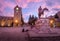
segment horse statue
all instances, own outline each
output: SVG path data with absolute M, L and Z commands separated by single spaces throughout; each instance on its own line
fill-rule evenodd
M 40 6 L 38 10 L 39 13 L 38 14 L 39 19 L 41 16 L 42 15 L 44 14 L 44 11 L 50 11 L 46 8 L 42 9 L 41 6 Z

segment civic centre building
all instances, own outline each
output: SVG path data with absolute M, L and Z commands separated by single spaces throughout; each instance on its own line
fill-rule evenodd
M 14 17 L 12 17 L 0 16 L 0 26 L 16 26 L 14 27 L 18 26 L 21 26 L 23 23 L 22 10 L 22 8 L 17 5 L 14 9 Z

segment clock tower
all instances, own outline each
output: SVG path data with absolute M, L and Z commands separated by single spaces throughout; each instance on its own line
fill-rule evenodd
M 22 8 L 17 5 L 14 9 L 14 21 L 13 19 L 14 23 L 14 26 L 21 26 L 22 24 Z

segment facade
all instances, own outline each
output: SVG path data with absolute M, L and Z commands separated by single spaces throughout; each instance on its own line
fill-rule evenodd
M 12 26 L 16 27 L 17 26 L 21 26 L 23 23 L 22 10 L 22 8 L 17 5 L 14 9 L 14 17 L 10 17 L 0 16 L 0 26 L 5 26 L 3 27 L 8 26 Z
M 60 11 L 58 11 L 54 17 L 55 17 L 55 27 L 59 27 L 60 29 Z
M 22 18 L 23 20 L 22 15 L 22 8 L 17 5 L 14 9 L 14 17 L 13 22 L 14 20 L 14 26 L 21 26 L 22 24 Z
M 10 17 L 0 16 L 0 26 L 13 26 L 13 17 Z
M 41 18 L 39 19 L 35 22 L 35 26 L 39 27 L 44 26 L 49 26 L 49 18 Z
M 53 18 L 42 18 L 38 19 L 35 23 L 35 25 L 38 29 L 43 26 L 47 26 L 53 28 L 55 27 L 55 19 Z

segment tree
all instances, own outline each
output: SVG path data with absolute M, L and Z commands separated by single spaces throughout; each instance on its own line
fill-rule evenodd
M 31 14 L 29 17 L 28 24 L 32 25 L 31 24 Z
M 33 25 L 35 25 L 35 21 L 37 20 L 37 17 L 34 17 L 34 15 L 31 16 L 31 14 L 29 18 L 28 24 Z
M 55 18 L 59 18 L 57 14 L 55 14 L 54 18 L 55 16 Z

